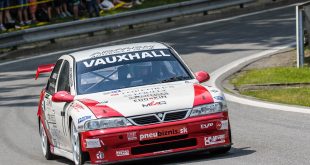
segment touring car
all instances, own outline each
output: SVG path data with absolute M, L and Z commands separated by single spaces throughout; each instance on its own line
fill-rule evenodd
M 215 153 L 224 153 L 229 151 L 232 145 L 230 125 L 227 105 L 222 92 L 215 88 L 202 84 L 210 79 L 208 72 L 201 71 L 193 73 L 183 61 L 175 50 L 166 44 L 154 42 L 147 42 L 104 47 L 71 53 L 61 56 L 55 64 L 47 64 L 39 66 L 36 73 L 36 79 L 40 74 L 51 72 L 46 85 L 41 92 L 37 115 L 43 155 L 49 160 L 56 155 L 68 158 L 78 165 L 82 164 L 87 161 L 93 164 L 100 164 L 133 160 L 145 158 L 199 151 L 207 151 Z

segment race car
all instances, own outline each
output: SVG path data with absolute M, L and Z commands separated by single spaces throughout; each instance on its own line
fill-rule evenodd
M 193 73 L 174 49 L 165 43 L 146 42 L 103 47 L 76 52 L 61 56 L 55 64 L 39 65 L 36 74 L 36 79 L 43 73 L 51 72 L 46 85 L 41 92 L 37 115 L 43 154 L 47 160 L 53 159 L 55 155 L 65 157 L 71 160 L 77 165 L 87 162 L 94 164 L 100 164 L 135 160 L 144 158 L 164 156 L 191 152 L 206 151 L 213 153 L 227 153 L 232 146 L 230 125 L 227 104 L 221 91 L 215 88 L 201 84 L 210 79 L 209 73 L 202 71 Z

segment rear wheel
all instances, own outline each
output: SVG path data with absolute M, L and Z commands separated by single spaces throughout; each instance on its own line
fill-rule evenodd
M 49 160 L 53 159 L 54 155 L 52 154 L 50 149 L 50 145 L 47 135 L 43 126 L 43 124 L 40 120 L 40 127 L 39 131 L 41 139 L 41 145 L 43 153 L 43 154 L 47 160 Z
M 71 138 L 72 148 L 73 160 L 75 164 L 76 165 L 82 165 L 84 162 L 84 158 L 83 154 L 81 150 L 80 139 L 79 134 L 73 122 L 71 124 Z

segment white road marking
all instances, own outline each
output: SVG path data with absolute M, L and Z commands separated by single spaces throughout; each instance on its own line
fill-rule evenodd
M 273 103 L 255 100 L 245 98 L 236 96 L 228 93 L 224 93 L 226 99 L 233 102 L 245 105 L 248 105 L 256 107 L 260 107 L 265 109 L 276 110 L 303 113 L 310 114 L 310 108 L 298 106 L 294 106 L 276 103 Z M 211 78 L 210 82 L 207 84 L 209 84 L 218 88 L 220 84 L 216 83 L 216 82 L 222 75 L 231 70 L 244 64 L 249 61 L 273 54 L 281 50 L 291 47 L 295 45 L 295 42 L 290 44 L 279 47 L 275 47 L 274 49 L 268 50 L 252 55 L 248 57 L 242 58 L 224 66 L 218 69 L 210 74 Z
M 269 12 L 283 9 L 295 6 L 300 3 L 295 3 L 297 4 L 291 4 L 291 5 L 274 8 L 260 11 L 250 13 L 222 19 L 211 21 L 200 23 L 195 24 L 181 27 L 164 30 L 157 32 L 146 34 L 128 38 L 116 40 L 104 43 L 88 46 L 77 48 L 61 51 L 54 52 L 27 58 L 19 59 L 12 61 L 11 61 L 0 63 L 0 66 L 6 65 L 14 63 L 21 62 L 27 60 L 39 58 L 44 57 L 51 56 L 59 54 L 66 54 L 64 53 L 79 51 L 87 49 L 99 47 L 110 44 L 115 43 L 122 41 L 125 41 L 140 38 L 151 36 L 164 33 L 186 29 L 201 26 L 211 24 L 228 21 L 236 19 L 260 14 Z

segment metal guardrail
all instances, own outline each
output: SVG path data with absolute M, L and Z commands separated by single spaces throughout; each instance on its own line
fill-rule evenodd
M 307 36 L 306 38 L 309 45 L 310 35 L 310 1 L 308 2 L 297 5 L 296 6 L 296 44 L 297 58 L 296 56 L 297 62 L 297 66 L 298 68 L 303 67 L 304 63 L 304 52 L 305 36 L 304 32 L 307 31 Z
M 247 3 L 254 2 L 257 0 L 193 0 L 179 3 L 156 7 L 134 11 L 126 12 L 114 15 L 107 16 L 103 17 L 92 18 L 84 20 L 75 21 L 57 24 L 50 25 L 39 27 L 27 29 L 14 32 L 6 33 L 0 35 L 0 48 L 5 48 L 12 47 L 35 42 L 52 40 L 54 39 L 76 35 L 83 34 L 91 33 L 108 29 L 144 23 L 154 21 L 171 18 L 173 17 L 186 15 L 209 11 L 238 5 L 242 6 Z

